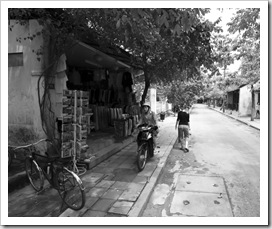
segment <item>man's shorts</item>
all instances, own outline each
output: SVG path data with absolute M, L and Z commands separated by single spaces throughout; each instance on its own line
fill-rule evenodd
M 179 125 L 178 128 L 178 139 L 180 143 L 183 138 L 188 138 L 189 136 L 189 126 L 187 125 Z

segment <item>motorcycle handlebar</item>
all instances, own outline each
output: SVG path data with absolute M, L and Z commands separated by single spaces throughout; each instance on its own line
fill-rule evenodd
M 138 129 L 142 127 L 150 127 L 152 129 L 157 130 L 158 128 L 158 126 L 150 125 L 144 124 L 142 124 L 137 127 Z

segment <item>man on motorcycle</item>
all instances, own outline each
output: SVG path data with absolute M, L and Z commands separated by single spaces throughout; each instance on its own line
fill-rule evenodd
M 142 106 L 143 109 L 142 112 L 138 125 L 138 126 L 142 124 L 146 124 L 158 127 L 158 124 L 155 112 L 151 111 L 151 108 L 149 103 L 144 103 Z M 154 147 L 158 146 L 157 145 L 156 140 L 158 132 L 158 129 L 153 131 L 153 137 Z

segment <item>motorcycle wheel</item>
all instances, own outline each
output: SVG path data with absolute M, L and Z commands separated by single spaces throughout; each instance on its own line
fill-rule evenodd
M 149 143 L 149 149 L 150 149 L 149 153 L 149 157 L 152 158 L 154 155 L 154 144 L 152 140 L 150 140 Z
M 137 166 L 139 171 L 142 171 L 144 168 L 146 164 L 148 151 L 148 146 L 145 142 L 144 144 L 140 145 L 138 149 L 137 156 Z

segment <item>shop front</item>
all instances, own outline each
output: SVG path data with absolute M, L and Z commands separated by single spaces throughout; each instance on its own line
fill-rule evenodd
M 136 101 L 136 98 L 132 88 L 133 82 L 132 67 L 123 62 L 100 51 L 82 42 L 77 42 L 73 47 L 66 52 L 64 58 L 66 66 L 61 68 L 66 71 L 59 71 L 58 75 L 65 75 L 65 77 L 56 77 L 56 81 L 62 79 L 62 83 L 55 83 L 63 87 L 55 89 L 56 107 L 56 115 L 60 121 L 59 128 L 62 140 L 65 133 L 63 130 L 64 118 L 68 114 L 65 111 L 66 106 L 62 101 L 67 100 L 72 101 L 77 100 L 78 108 L 81 113 L 76 114 L 71 111 L 78 119 L 81 114 L 86 118 L 86 123 L 82 123 L 80 133 L 82 138 L 75 141 L 83 147 L 78 151 L 77 149 L 77 156 L 79 161 L 90 160 L 93 158 L 99 157 L 98 153 L 109 146 L 118 142 L 122 141 L 132 135 L 132 132 L 138 122 L 140 109 Z M 73 91 L 76 91 L 84 93 L 85 98 L 73 97 Z M 65 96 L 63 91 L 70 92 L 70 97 Z M 79 107 L 83 103 L 85 107 Z M 70 138 L 72 138 L 72 134 L 70 131 Z

